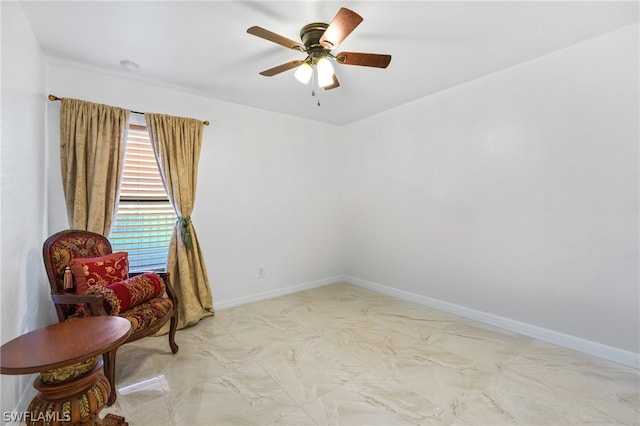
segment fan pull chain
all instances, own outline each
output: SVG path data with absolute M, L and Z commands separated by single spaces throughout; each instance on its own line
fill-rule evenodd
M 319 97 L 320 89 L 318 83 L 317 73 L 317 69 L 315 67 L 313 70 L 313 86 L 311 94 L 313 96 L 317 96 L 317 106 L 320 107 L 321 105 Z

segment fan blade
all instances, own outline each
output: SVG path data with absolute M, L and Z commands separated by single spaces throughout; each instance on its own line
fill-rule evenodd
M 304 51 L 305 49 L 303 45 L 297 42 L 280 35 L 272 32 L 263 28 L 256 26 L 254 26 L 247 29 L 247 33 L 251 34 L 264 39 L 281 45 L 288 48 L 296 50 Z
M 324 87 L 325 90 L 328 90 L 336 88 L 340 86 L 340 85 L 335 74 L 333 76 L 333 83 L 329 85 Z
M 328 49 L 333 49 L 343 41 L 363 20 L 361 16 L 350 10 L 342 7 L 338 12 L 319 40 L 322 46 Z
M 391 55 L 381 54 L 375 54 L 355 52 L 341 52 L 336 55 L 336 61 L 341 64 L 385 68 L 388 66 L 391 60 Z
M 288 62 L 269 69 L 263 71 L 258 74 L 270 77 L 283 72 L 297 67 L 301 65 L 305 61 L 299 60 L 295 60 Z

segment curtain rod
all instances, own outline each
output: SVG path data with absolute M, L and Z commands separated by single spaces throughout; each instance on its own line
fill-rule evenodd
M 49 93 L 48 98 L 51 101 L 59 101 L 62 99 Z M 134 111 L 129 111 L 132 113 L 141 114 L 145 115 L 144 114 L 143 112 Z M 203 123 L 205 126 L 209 126 L 209 121 L 203 121 Z

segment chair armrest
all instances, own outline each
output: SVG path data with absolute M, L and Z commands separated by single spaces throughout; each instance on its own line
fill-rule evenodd
M 176 312 L 177 310 L 178 300 L 177 295 L 170 282 L 169 278 L 169 274 L 170 273 L 166 272 L 161 275 L 161 276 L 165 284 L 167 294 L 169 298 L 173 301 Z
M 52 298 L 55 304 L 65 304 L 69 305 L 86 303 L 90 305 L 93 313 L 97 316 L 108 316 L 104 308 L 103 302 L 104 300 L 103 296 L 99 294 L 88 294 L 84 295 L 66 294 L 51 294 Z

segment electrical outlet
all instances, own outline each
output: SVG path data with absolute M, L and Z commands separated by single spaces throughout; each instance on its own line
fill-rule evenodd
M 266 272 L 265 268 L 261 267 L 259 269 L 258 267 L 257 277 L 261 279 L 261 278 L 265 278 L 266 274 Z

